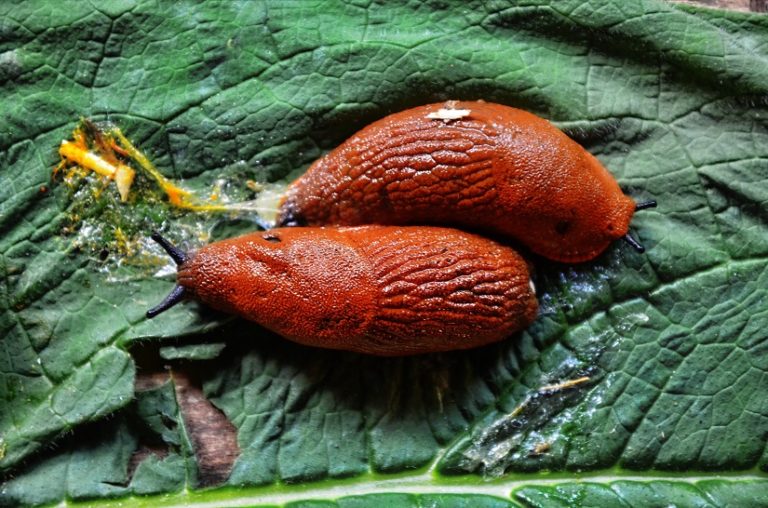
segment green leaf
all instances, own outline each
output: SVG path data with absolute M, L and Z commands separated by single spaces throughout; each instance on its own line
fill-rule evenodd
M 134 402 L 114 418 L 83 427 L 74 432 L 51 457 L 31 462 L 23 475 L 5 482 L 0 491 L 0 506 L 34 505 L 58 502 L 64 499 L 79 500 L 140 494 L 176 492 L 196 483 L 197 469 L 190 441 L 175 398 L 173 383 L 167 383 L 156 388 L 138 392 Z M 130 472 L 132 457 L 139 452 L 146 456 Z
M 273 502 L 418 505 L 522 502 L 541 507 L 577 497 L 594 504 L 661 498 L 708 502 L 768 497 L 763 479 L 768 465 L 768 310 L 768 165 L 768 20 L 762 17 L 677 7 L 657 1 L 632 2 L 595 0 L 458 2 L 294 2 L 108 2 L 51 7 L 36 2 L 0 6 L 0 396 L 0 504 L 31 504 L 168 492 L 197 486 L 192 449 L 170 391 L 157 398 L 146 412 L 132 403 L 135 368 L 128 351 L 139 340 L 174 339 L 162 348 L 164 357 L 212 358 L 200 376 L 206 394 L 235 425 L 241 451 L 228 482 L 233 490 L 179 494 L 168 503 L 278 493 Z M 641 256 L 618 242 L 595 262 L 569 267 L 535 259 L 541 311 L 536 324 L 507 342 L 474 351 L 389 360 L 307 349 L 276 338 L 256 326 L 186 303 L 149 322 L 143 313 L 169 291 L 172 282 L 152 265 L 139 265 L 88 241 L 74 215 L 73 194 L 61 180 L 50 181 L 58 147 L 82 116 L 114 122 L 169 176 L 200 192 L 219 182 L 242 189 L 246 180 L 283 184 L 301 173 L 313 160 L 371 121 L 406 107 L 454 98 L 483 99 L 524 108 L 554 121 L 605 163 L 631 197 L 658 199 L 660 208 L 638 213 L 631 227 L 648 251 Z M 114 203 L 110 213 L 159 221 L 192 248 L 202 242 L 181 226 L 219 238 L 253 223 L 253 217 L 182 216 L 157 207 Z M 165 458 L 151 457 L 129 472 L 130 456 L 146 432 L 173 450 Z M 91 228 L 108 227 L 106 208 L 85 209 Z M 659 481 L 674 473 L 678 482 L 627 483 L 640 475 Z M 582 377 L 590 378 L 567 388 L 545 388 Z M 732 476 L 720 483 L 704 481 L 725 471 Z M 591 483 L 568 483 L 569 475 L 578 474 Z M 336 486 L 361 495 L 343 498 Z M 96 463 L 96 476 L 78 473 Z M 139 434 L 131 417 L 146 422 Z
M 636 481 L 620 481 L 608 484 L 588 483 L 568 483 L 545 486 L 526 487 L 516 491 L 515 495 L 525 507 L 548 508 L 562 507 L 571 508 L 598 506 L 644 507 L 668 505 L 672 500 L 674 506 L 695 508 L 730 506 L 746 506 L 759 507 L 768 506 L 768 502 L 765 497 L 766 485 L 765 481 L 752 481 L 734 482 L 722 480 L 710 480 L 691 484 L 675 481 L 640 482 Z

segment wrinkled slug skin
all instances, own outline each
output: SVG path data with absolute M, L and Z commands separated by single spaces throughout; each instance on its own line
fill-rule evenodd
M 636 203 L 623 194 L 613 176 L 589 153 L 546 120 L 521 110 L 492 103 L 452 101 L 413 108 L 384 118 L 368 126 L 312 165 L 305 174 L 290 186 L 282 203 L 278 225 L 369 224 L 436 224 L 483 230 L 514 238 L 542 256 L 561 262 L 582 262 L 596 257 L 613 241 L 627 233 Z M 427 118 L 442 109 L 469 110 L 469 115 L 453 120 Z
M 213 243 L 194 252 L 179 268 L 178 283 L 207 305 L 253 320 L 288 339 L 307 345 L 387 356 L 396 356 L 476 347 L 501 340 L 529 325 L 536 318 L 537 302 L 531 286 L 526 263 L 514 250 L 482 237 L 452 229 L 431 227 L 362 226 L 333 228 L 280 228 Z

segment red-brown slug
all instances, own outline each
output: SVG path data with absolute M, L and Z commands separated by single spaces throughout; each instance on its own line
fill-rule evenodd
M 311 166 L 306 173 L 290 186 L 281 204 L 278 226 L 342 224 L 440 224 L 480 230 L 513 238 L 540 255 L 560 262 L 583 262 L 594 258 L 616 239 L 623 237 L 639 251 L 644 249 L 628 234 L 629 224 L 635 210 L 655 206 L 655 202 L 636 203 L 622 192 L 615 180 L 596 158 L 546 120 L 521 110 L 493 103 L 452 101 L 418 107 L 388 116 L 363 129 Z
M 189 295 L 217 309 L 250 319 L 286 338 L 302 344 L 386 356 L 394 356 L 471 348 L 498 341 L 527 326 L 536 318 L 537 302 L 525 262 L 515 251 L 483 237 L 453 229 L 433 227 L 364 226 L 315 228 L 279 228 L 216 242 L 187 255 L 155 233 L 152 237 L 165 248 L 178 265 L 177 286 L 161 304 L 147 312 L 148 317 L 156 316 Z

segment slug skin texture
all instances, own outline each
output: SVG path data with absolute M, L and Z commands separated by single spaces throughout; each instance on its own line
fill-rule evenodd
M 487 232 L 513 238 L 538 254 L 556 261 L 573 263 L 587 261 L 599 255 L 615 240 L 627 234 L 636 204 L 619 189 L 616 181 L 597 159 L 546 120 L 521 110 L 493 103 L 450 101 L 418 107 L 388 116 L 366 127 L 312 165 L 307 172 L 290 186 L 282 203 L 277 225 L 436 224 Z
M 186 292 L 212 307 L 252 320 L 286 338 L 307 345 L 387 356 L 394 356 L 471 348 L 502 340 L 529 325 L 537 315 L 537 304 L 526 263 L 514 250 L 477 235 L 447 228 L 430 227 L 360 226 L 362 227 L 280 228 L 213 243 L 194 252 L 179 266 L 178 283 Z

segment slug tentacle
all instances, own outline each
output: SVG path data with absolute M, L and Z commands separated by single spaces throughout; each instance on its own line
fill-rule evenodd
M 636 204 L 635 210 L 637 211 L 651 208 L 655 208 L 657 206 L 657 202 L 654 200 L 648 200 L 650 201 L 641 202 Z
M 156 242 L 167 252 L 177 265 L 183 264 L 188 258 L 187 254 L 183 251 L 177 247 L 171 244 L 168 240 L 163 237 L 156 231 L 151 234 L 151 238 Z
M 146 317 L 150 319 L 169 309 L 178 303 L 184 298 L 186 291 L 184 287 L 180 285 L 176 285 L 173 289 L 160 304 L 150 309 L 146 313 Z
M 150 319 L 167 310 L 181 301 L 186 296 L 186 291 L 184 287 L 177 284 L 161 303 L 150 309 L 146 313 L 146 317 Z M 152 231 L 151 238 L 161 246 L 169 255 L 173 259 L 177 266 L 180 266 L 187 261 L 189 257 L 184 251 L 173 245 L 156 231 Z
M 627 234 L 623 236 L 623 239 L 639 253 L 641 253 L 641 254 L 645 252 L 645 248 L 636 240 L 628 233 Z
M 640 254 L 645 253 L 645 248 L 641 244 L 628 233 L 621 237 Z M 638 203 L 637 203 L 635 207 L 635 211 L 643 210 L 656 207 L 658 203 L 654 200 L 650 200 Z

